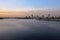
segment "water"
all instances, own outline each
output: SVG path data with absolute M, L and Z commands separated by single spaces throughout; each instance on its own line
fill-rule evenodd
M 0 40 L 60 40 L 60 22 L 48 21 L 41 21 L 33 19 L 3 19 L 5 20 L 0 20 Z

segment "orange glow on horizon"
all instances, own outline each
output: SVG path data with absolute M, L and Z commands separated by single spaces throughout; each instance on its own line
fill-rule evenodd
M 0 12 L 0 17 L 24 17 L 30 15 L 28 13 L 22 12 L 17 12 L 11 11 L 13 12 Z

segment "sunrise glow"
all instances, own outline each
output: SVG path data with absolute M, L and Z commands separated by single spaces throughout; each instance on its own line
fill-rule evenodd
M 60 11 L 60 7 L 59 9 L 60 5 L 60 3 L 59 5 L 60 1 L 58 0 L 48 0 L 50 1 L 46 0 L 0 0 L 0 17 L 11 16 L 27 16 L 33 14 L 35 14 L 40 15 L 45 13 L 45 11 L 49 12 L 46 10 L 52 10 L 52 11 L 56 10 L 56 9 Z M 58 16 L 59 14 L 58 12 L 58 15 L 56 11 L 56 13 Z M 52 1 L 52 2 L 51 3 L 51 1 Z M 31 13 L 31 11 L 32 11 L 32 12 Z M 42 11 L 42 12 L 41 13 L 41 11 Z

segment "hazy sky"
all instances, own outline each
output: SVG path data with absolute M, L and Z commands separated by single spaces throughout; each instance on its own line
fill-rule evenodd
M 0 9 L 18 9 L 25 8 L 23 9 L 28 8 L 60 8 L 60 0 L 0 0 Z
M 7 11 L 5 10 L 10 11 L 8 10 L 16 11 L 20 11 L 25 10 L 23 11 L 27 10 L 38 9 L 36 8 L 41 9 L 60 9 L 60 0 L 0 0 L 0 11 Z

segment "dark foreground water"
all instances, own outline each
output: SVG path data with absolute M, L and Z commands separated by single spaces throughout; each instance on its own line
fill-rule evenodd
M 48 21 L 40 21 L 32 19 L 3 19 L 5 20 L 0 20 L 0 40 L 60 40 L 60 22 Z

